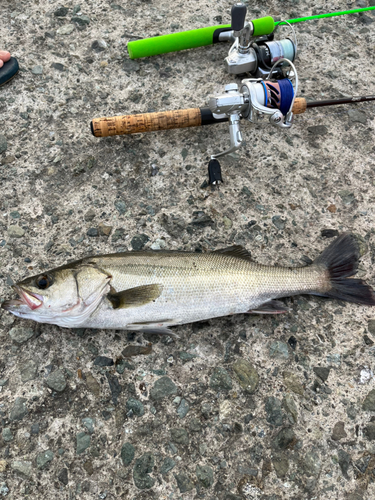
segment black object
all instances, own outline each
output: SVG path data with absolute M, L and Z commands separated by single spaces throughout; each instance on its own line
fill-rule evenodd
M 214 31 L 213 36 L 213 44 L 221 42 L 220 38 L 219 40 L 219 35 L 224 32 L 232 31 L 232 28 L 230 27 L 226 27 L 228 28 L 219 28 Z
M 233 31 L 238 31 L 242 30 L 244 26 L 247 9 L 245 5 L 241 4 L 237 4 L 233 6 L 232 5 L 231 14 L 231 27 Z
M 373 340 L 367 335 L 365 334 L 363 337 L 363 339 L 366 345 L 371 346 L 374 344 Z
M 209 184 L 211 184 L 215 185 L 219 183 L 222 183 L 221 168 L 220 163 L 215 159 L 211 159 L 208 166 L 209 180 Z
M 293 350 L 295 350 L 297 345 L 297 339 L 293 336 L 292 336 L 288 339 L 288 343 Z
M 202 126 L 216 123 L 226 122 L 229 120 L 227 116 L 225 116 L 221 118 L 215 118 L 210 109 L 208 108 L 200 108 L 201 118 L 201 124 Z
M 324 229 L 322 230 L 321 231 L 321 236 L 326 238 L 330 238 L 338 236 L 339 234 L 338 230 L 330 229 Z
M 17 59 L 13 57 L 11 57 L 9 61 L 5 62 L 2 68 L 0 68 L 0 86 L 1 86 L 6 83 L 10 80 L 18 73 L 19 69 L 19 65 Z
M 94 361 L 94 365 L 103 367 L 106 366 L 113 366 L 114 364 L 114 362 L 112 358 L 109 358 L 105 356 L 97 356 Z

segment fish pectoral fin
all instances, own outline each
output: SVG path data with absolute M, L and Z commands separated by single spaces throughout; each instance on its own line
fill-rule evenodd
M 250 252 L 247 249 L 240 245 L 233 245 L 233 246 L 222 249 L 216 250 L 212 253 L 217 253 L 224 254 L 228 256 L 236 257 L 245 260 L 252 260 Z
M 109 293 L 107 296 L 108 300 L 110 301 L 114 309 L 118 309 L 134 307 L 139 307 L 148 303 L 154 301 L 159 297 L 162 292 L 163 286 L 159 284 L 152 284 L 148 285 L 144 285 L 132 288 L 115 293 Z
M 283 302 L 276 300 L 272 300 L 263 304 L 256 309 L 247 311 L 247 313 L 252 314 L 280 314 L 288 312 L 289 310 L 285 305 Z
M 156 334 L 161 335 L 167 335 L 171 336 L 175 338 L 181 338 L 171 330 L 165 326 L 161 326 L 157 323 L 134 323 L 132 324 L 128 324 L 126 327 L 127 330 L 140 331 L 144 333 Z

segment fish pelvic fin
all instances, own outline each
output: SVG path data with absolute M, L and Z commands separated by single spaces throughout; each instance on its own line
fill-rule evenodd
M 280 314 L 284 313 L 289 312 L 289 310 L 285 305 L 283 302 L 276 300 L 272 300 L 265 303 L 253 310 L 251 310 L 247 311 L 247 314 Z
M 121 309 L 133 307 L 139 307 L 148 303 L 154 301 L 159 297 L 162 292 L 163 286 L 159 284 L 151 284 L 149 285 L 145 285 L 132 288 L 120 292 L 114 293 L 109 293 L 107 296 L 108 300 L 110 301 L 114 309 Z
M 347 233 L 343 233 L 330 244 L 314 262 L 314 265 L 324 268 L 328 271 L 328 276 L 330 288 L 322 293 L 316 292 L 315 295 L 319 295 L 365 305 L 375 306 L 375 293 L 371 286 L 360 279 L 355 279 L 349 278 L 357 273 L 360 254 L 359 247 L 354 235 Z

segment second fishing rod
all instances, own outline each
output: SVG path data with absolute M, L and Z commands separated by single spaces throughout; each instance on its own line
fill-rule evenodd
M 365 12 L 375 10 L 375 6 L 365 7 L 341 11 L 324 13 L 300 17 L 283 21 L 275 21 L 271 16 L 267 16 L 257 19 L 253 19 L 245 24 L 246 6 L 242 4 L 237 4 L 232 7 L 231 16 L 231 24 L 227 24 L 196 29 L 136 40 L 133 40 L 128 43 L 128 51 L 131 59 L 136 59 L 201 47 L 228 41 L 236 43 L 240 37 L 240 32 L 246 25 L 247 36 L 258 37 L 272 34 L 277 27 L 287 25 L 292 25 L 303 22 L 336 17 L 339 16 L 361 14 Z

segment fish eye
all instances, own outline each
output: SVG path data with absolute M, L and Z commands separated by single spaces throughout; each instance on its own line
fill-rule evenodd
M 53 280 L 51 276 L 47 275 L 40 275 L 36 280 L 36 286 L 40 289 L 44 290 L 48 288 L 52 285 Z

